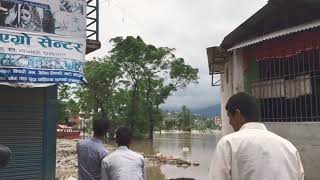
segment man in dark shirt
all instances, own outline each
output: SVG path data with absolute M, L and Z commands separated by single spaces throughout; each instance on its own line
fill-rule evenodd
M 94 133 L 93 138 L 84 140 L 80 140 L 77 144 L 78 166 L 78 171 L 79 179 L 82 180 L 100 180 L 101 176 L 101 165 L 102 159 L 108 155 L 108 151 L 107 150 L 104 146 L 102 141 L 108 131 L 109 125 L 108 121 L 104 120 L 96 120 L 93 124 L 93 129 Z

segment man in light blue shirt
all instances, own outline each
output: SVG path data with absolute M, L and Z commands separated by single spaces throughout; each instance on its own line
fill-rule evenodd
M 132 137 L 132 133 L 130 129 L 125 127 L 122 127 L 117 130 L 116 135 L 116 140 L 118 144 L 118 149 L 103 159 L 102 163 L 101 172 L 101 180 L 146 180 L 146 174 L 144 162 L 144 157 L 136 152 L 129 150 L 130 145 Z
M 80 140 L 77 144 L 78 166 L 78 175 L 80 180 L 100 180 L 101 176 L 101 163 L 102 159 L 108 155 L 108 151 L 107 150 L 104 146 L 102 141 L 108 130 L 109 126 L 109 125 L 108 121 L 104 120 L 95 120 L 93 124 L 93 129 L 94 133 L 93 138 L 84 140 Z

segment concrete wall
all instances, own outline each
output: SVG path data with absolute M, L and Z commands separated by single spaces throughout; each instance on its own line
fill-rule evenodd
M 268 129 L 273 132 L 290 141 L 296 146 L 300 153 L 305 172 L 305 180 L 320 180 L 320 122 L 316 122 L 304 123 L 303 122 L 289 123 L 280 122 L 278 123 L 265 123 Z
M 238 93 L 239 92 L 243 92 L 244 90 L 244 76 L 243 71 L 244 73 L 243 64 L 243 54 L 242 49 L 238 49 L 233 51 L 233 64 L 232 62 L 233 68 L 233 72 L 232 70 L 233 76 L 233 90 L 234 94 Z
M 227 113 L 225 110 L 225 106 L 229 98 L 235 93 L 244 91 L 243 68 L 243 62 L 242 49 L 233 51 L 233 58 L 231 62 L 226 63 L 225 67 L 224 74 L 221 74 L 221 107 L 222 129 L 222 134 L 223 136 L 229 134 L 233 132 L 233 130 L 229 123 L 229 119 L 228 118 Z
M 233 93 L 232 73 L 232 62 L 230 62 L 225 65 L 225 69 L 224 74 L 221 74 L 221 110 L 222 128 L 222 136 L 226 135 L 233 131 L 231 126 L 229 124 L 229 120 L 227 114 L 227 113 L 225 110 L 225 108 L 227 101 Z

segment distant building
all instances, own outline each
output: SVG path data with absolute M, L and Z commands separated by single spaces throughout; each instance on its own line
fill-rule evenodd
M 218 127 L 222 127 L 222 120 L 219 116 L 215 116 L 213 119 L 215 125 L 220 126 Z
M 197 126 L 197 127 L 202 125 L 204 123 L 200 120 L 202 119 L 197 119 L 195 120 L 194 121 L 194 125 Z
M 76 129 L 80 129 L 81 127 L 81 120 L 82 118 L 78 115 L 73 115 L 75 116 L 70 116 L 68 122 L 69 122 L 68 125 L 71 126 Z
M 59 124 L 57 126 L 57 138 L 60 139 L 80 139 L 80 131 L 74 131 L 73 127 L 68 126 Z
M 320 166 L 320 138 L 319 134 L 320 130 L 320 0 L 270 0 L 265 6 L 225 37 L 221 45 L 207 49 L 209 67 L 210 75 L 220 74 L 221 100 L 221 110 L 225 106 L 228 99 L 234 94 L 238 92 L 246 92 L 256 97 L 260 103 L 261 119 L 268 129 L 293 142 L 299 150 L 305 170 L 306 179 L 311 180 L 318 180 L 320 176 L 319 168 Z M 221 111 L 222 125 L 222 131 L 223 135 L 233 132 L 228 120 L 227 113 L 223 110 Z

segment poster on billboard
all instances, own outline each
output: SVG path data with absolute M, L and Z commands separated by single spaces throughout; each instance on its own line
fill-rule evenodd
M 27 84 L 48 84 L 71 83 L 84 83 L 83 70 L 86 45 L 86 0 L 0 0 L 0 83 Z

